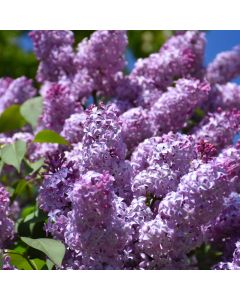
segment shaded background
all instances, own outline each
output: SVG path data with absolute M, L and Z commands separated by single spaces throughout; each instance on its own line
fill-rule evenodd
M 24 75 L 31 78 L 34 78 L 37 70 L 38 63 L 32 51 L 32 44 L 31 40 L 28 36 L 28 31 L 0 31 L 0 77 L 7 76 L 15 78 Z M 167 38 L 171 36 L 175 31 L 164 30 L 160 31 L 142 30 L 137 31 L 128 31 L 129 47 L 126 55 L 128 62 L 128 70 L 130 71 L 132 68 L 136 59 L 140 57 L 146 57 L 151 53 L 157 51 Z M 240 31 L 231 31 L 217 30 L 215 31 L 210 31 L 206 32 L 207 42 L 205 56 L 205 64 L 206 64 L 213 60 L 217 53 L 227 50 L 240 43 Z M 76 46 L 84 37 L 88 37 L 93 31 L 74 31 L 75 34 Z M 240 83 L 240 79 L 239 78 L 233 81 Z

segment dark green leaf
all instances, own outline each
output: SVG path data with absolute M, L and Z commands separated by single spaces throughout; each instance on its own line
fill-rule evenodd
M 37 133 L 33 142 L 44 143 L 52 143 L 65 145 L 69 145 L 69 143 L 61 136 L 57 133 L 51 130 L 49 130 L 45 129 Z
M 21 240 L 31 247 L 40 251 L 41 251 L 47 255 L 52 262 L 60 267 L 65 254 L 65 247 L 63 243 L 59 241 L 51 239 L 45 238 L 33 239 L 25 237 L 22 237 Z
M 36 127 L 38 120 L 42 112 L 42 97 L 36 97 L 26 101 L 21 105 L 20 110 L 21 115 L 25 118 L 24 119 L 34 127 Z
M 24 119 L 20 113 L 20 106 L 18 105 L 12 105 L 3 112 L 0 117 L 0 132 L 6 132 L 18 129 L 24 126 L 26 123 L 25 119 Z

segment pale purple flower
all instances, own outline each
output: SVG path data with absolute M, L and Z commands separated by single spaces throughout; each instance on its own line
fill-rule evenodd
M 60 133 L 63 128 L 65 120 L 71 116 L 75 111 L 75 104 L 74 99 L 70 92 L 69 86 L 57 83 L 53 83 L 48 85 L 45 97 L 43 99 L 43 110 L 42 114 L 39 119 L 38 129 L 48 129 L 53 130 Z
M 233 79 L 237 76 L 240 75 L 240 47 L 236 46 L 231 50 L 219 53 L 212 62 L 208 65 L 206 73 L 206 77 L 209 82 L 213 84 L 217 83 L 222 84 L 223 84 Z
M 152 107 L 150 111 L 150 118 L 152 118 L 153 126 L 156 133 L 161 134 L 166 133 L 169 131 L 176 131 L 182 128 L 187 120 L 193 113 L 194 109 L 204 103 L 208 98 L 209 89 L 209 85 L 205 82 L 200 82 L 199 80 L 187 79 L 179 79 L 176 83 L 175 87 L 168 88 L 167 92 L 164 93 L 155 103 Z
M 105 31 L 97 31 L 93 33 L 89 39 L 84 39 L 78 46 L 75 62 L 79 69 L 83 68 L 88 70 L 89 74 L 94 81 L 94 90 L 102 93 L 107 95 L 111 94 L 114 85 L 115 77 L 118 72 L 123 70 L 125 63 L 124 53 L 127 45 L 127 36 L 125 31 L 113 30 Z
M 214 110 L 221 108 L 224 110 L 234 109 L 240 109 L 240 86 L 235 83 L 228 83 L 224 85 L 216 84 L 210 97 L 210 101 L 211 109 Z
M 193 132 L 193 135 L 197 142 L 203 139 L 212 144 L 219 150 L 228 145 L 232 144 L 234 136 L 239 132 L 240 126 L 240 112 L 236 110 L 230 111 L 222 111 L 208 114 Z
M 76 143 L 81 142 L 83 136 L 84 124 L 85 121 L 87 116 L 85 112 L 83 111 L 84 112 L 72 114 L 67 120 L 66 118 L 61 134 L 65 139 L 71 143 Z
M 149 115 L 147 111 L 140 107 L 136 107 L 129 110 L 122 114 L 119 118 L 119 119 L 122 124 L 121 128 L 124 141 L 128 147 L 128 151 L 131 153 L 138 144 L 143 141 L 147 138 L 151 137 L 152 135 L 151 123 L 149 119 Z
M 189 31 L 182 35 L 175 36 L 169 39 L 163 46 L 158 53 L 152 54 L 147 58 L 138 60 L 130 76 L 137 77 L 142 76 L 152 80 L 158 89 L 164 90 L 176 80 L 187 75 L 197 76 L 201 72 L 203 61 L 203 57 L 205 42 L 204 33 Z
M 26 100 L 30 99 L 36 95 L 36 90 L 33 86 L 32 80 L 28 79 L 24 76 L 23 76 L 13 80 L 7 79 L 6 78 L 4 82 L 2 78 L 2 83 L 6 84 L 4 89 L 0 92 L 0 112 L 4 111 L 5 109 L 14 104 L 21 104 Z
M 37 80 L 41 82 L 48 81 L 56 82 L 64 77 L 70 77 L 75 74 L 74 57 L 74 53 L 72 47 L 74 41 L 74 37 L 72 31 L 60 30 L 37 30 L 33 31 L 29 34 L 33 41 L 34 51 L 40 63 L 37 74 Z

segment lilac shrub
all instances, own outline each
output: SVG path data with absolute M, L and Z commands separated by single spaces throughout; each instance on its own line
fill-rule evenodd
M 3 252 L 3 270 L 15 269 L 7 248 L 17 250 L 23 227 L 29 225 L 28 237 L 36 238 L 41 226 L 40 238 L 44 236 L 61 242 L 66 251 L 61 265 L 55 264 L 53 268 L 65 270 L 122 269 L 126 270 L 153 269 L 202 269 L 202 246 L 206 245 L 222 256 L 209 264 L 211 269 L 239 269 L 240 226 L 240 143 L 233 143 L 240 129 L 240 86 L 229 81 L 240 74 L 240 56 L 239 46 L 218 55 L 214 61 L 205 67 L 203 61 L 205 45 L 205 34 L 200 31 L 182 31 L 168 39 L 159 51 L 143 59 L 138 59 L 132 71 L 127 74 L 125 54 L 128 43 L 127 32 L 115 30 L 97 31 L 76 46 L 73 31 L 36 31 L 30 33 L 33 43 L 34 51 L 39 62 L 36 78 L 40 87 L 38 93 L 31 81 L 23 76 L 16 79 L 0 78 L 0 112 L 14 104 L 19 105 L 38 94 L 42 97 L 42 110 L 34 127 L 24 126 L 22 130 L 0 133 L 1 148 L 20 140 L 26 142 L 26 151 L 18 174 L 12 166 L 2 168 L 2 183 L 8 187 L 12 185 L 11 198 L 5 187 L 0 186 L 0 248 Z M 43 129 L 52 130 L 66 140 L 63 146 L 54 142 L 38 143 L 34 141 L 36 134 Z M 31 257 L 31 252 L 25 249 L 24 258 Z M 44 159 L 44 164 L 35 169 L 40 159 Z M 20 192 L 24 189 L 25 197 Z M 15 234 L 14 221 L 17 225 Z

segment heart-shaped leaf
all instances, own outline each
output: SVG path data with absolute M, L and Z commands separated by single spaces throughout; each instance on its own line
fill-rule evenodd
M 4 145 L 1 149 L 1 157 L 3 162 L 9 165 L 15 166 L 14 167 L 18 170 L 16 171 L 20 172 L 20 166 L 26 152 L 27 147 L 26 146 L 26 142 L 25 142 L 21 140 L 17 140 L 15 143 L 11 144 Z
M 41 251 L 46 254 L 53 263 L 60 267 L 65 254 L 65 247 L 63 243 L 59 241 L 47 238 L 32 239 L 27 237 L 22 237 L 21 240 L 27 244 L 29 246 L 40 251 Z

